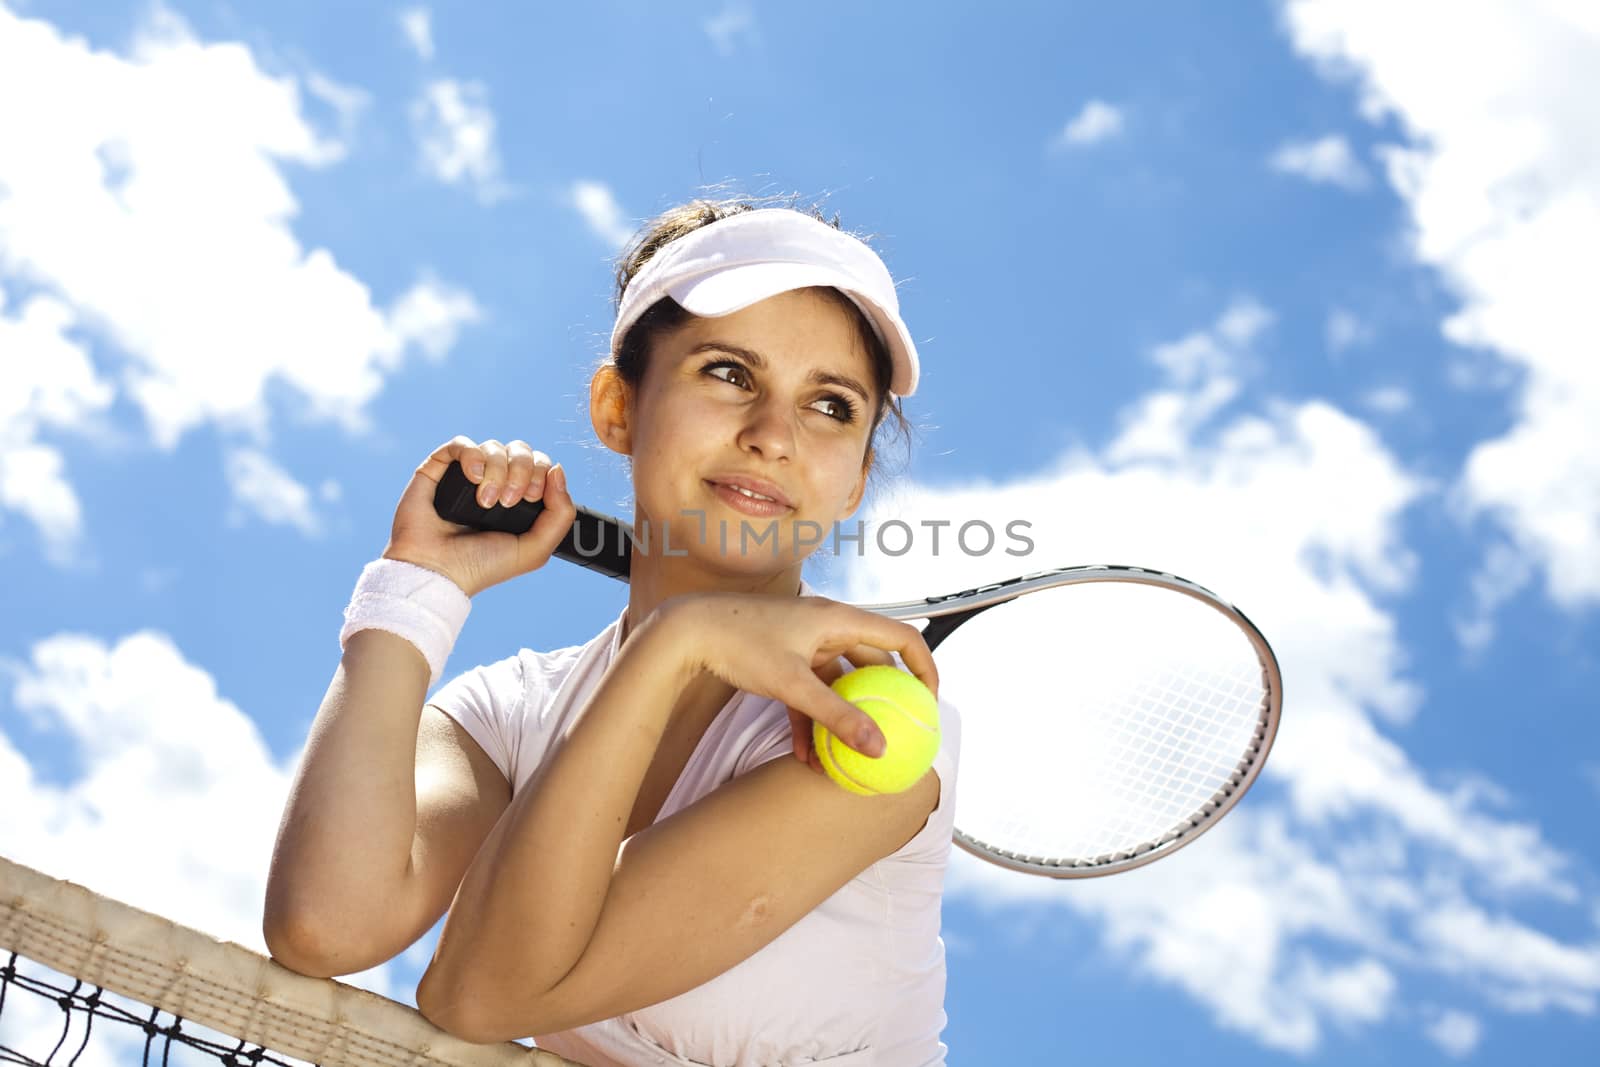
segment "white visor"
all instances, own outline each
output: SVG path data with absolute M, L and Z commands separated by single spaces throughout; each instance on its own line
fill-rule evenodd
M 665 245 L 648 260 L 624 291 L 611 339 L 611 350 L 614 356 L 631 326 L 660 299 L 670 297 L 687 312 L 700 317 L 722 317 L 783 292 L 814 286 L 831 286 L 846 295 L 862 312 L 890 354 L 892 369 L 889 393 L 903 397 L 913 394 L 920 373 L 916 349 L 900 316 L 894 282 L 879 256 L 862 241 L 806 214 L 785 207 L 746 211 L 711 223 Z

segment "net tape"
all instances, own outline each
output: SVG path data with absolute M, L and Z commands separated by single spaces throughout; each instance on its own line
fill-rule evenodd
M 478 1046 L 437 1029 L 412 1008 L 339 981 L 302 976 L 257 953 L 0 857 L 0 950 L 9 955 L 0 992 L 23 989 L 55 999 L 70 1023 L 73 1011 L 88 1012 L 85 1040 L 95 1018 L 109 1018 L 145 1029 L 147 1063 L 154 1039 L 210 1050 L 226 1063 L 284 1063 L 265 1050 L 328 1067 L 576 1067 L 558 1055 L 512 1043 Z M 72 989 L 58 988 L 17 969 L 19 955 L 76 980 Z M 102 995 L 106 990 L 153 1008 L 147 1019 L 134 1015 Z M 230 1050 L 182 1027 L 185 1020 L 240 1042 Z M 159 1012 L 172 1016 L 172 1022 L 160 1023 Z

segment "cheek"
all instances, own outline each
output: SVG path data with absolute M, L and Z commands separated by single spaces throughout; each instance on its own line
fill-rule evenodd
M 862 468 L 859 454 L 850 450 L 840 450 L 840 454 L 817 471 L 817 483 L 823 488 L 827 495 L 836 499 L 839 505 L 847 504 L 855 490 L 858 481 L 862 476 Z

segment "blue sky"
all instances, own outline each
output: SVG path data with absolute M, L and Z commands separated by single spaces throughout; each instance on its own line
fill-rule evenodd
M 1005 513 L 1034 523 L 1038 566 L 1107 561 L 1166 567 L 1225 593 L 1263 627 L 1284 661 L 1288 699 L 1278 747 L 1262 780 L 1224 826 L 1172 860 L 1105 881 L 1058 884 L 955 861 L 946 903 L 951 1062 L 1036 1062 L 1116 1055 L 1122 1063 L 1580 1062 L 1600 1048 L 1600 853 L 1591 823 L 1600 798 L 1600 428 L 1600 168 L 1591 149 L 1600 19 L 1583 3 L 1252 3 L 1125 9 L 1093 4 L 772 6 L 625 2 L 557 5 L 98 4 L 10 0 L 0 13 L 0 603 L 0 853 L 247 944 L 258 944 L 259 895 L 284 788 L 337 661 L 339 614 L 417 461 L 450 436 L 522 438 L 566 463 L 579 502 L 625 512 L 626 470 L 594 441 L 582 401 L 609 331 L 611 257 L 639 221 L 711 184 L 822 200 L 885 255 L 924 361 L 910 459 L 868 499 L 863 518 Z M 587 639 L 621 609 L 620 587 L 555 566 L 478 596 L 449 670 Z M 1015 560 L 910 556 L 815 566 L 810 577 L 844 600 L 912 596 L 1015 573 Z M 408 1000 L 427 943 L 359 981 Z

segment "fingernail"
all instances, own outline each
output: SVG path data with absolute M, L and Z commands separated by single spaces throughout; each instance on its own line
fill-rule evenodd
M 485 471 L 485 464 L 481 463 L 475 463 L 470 469 L 470 474 L 475 478 L 481 478 Z
M 551 468 L 548 477 L 549 478 L 557 479 L 556 486 L 561 492 L 565 493 L 567 488 L 564 468 L 557 464 Z
M 884 736 L 876 727 L 870 727 L 865 729 L 858 735 L 859 741 L 857 749 L 867 756 L 874 758 L 880 758 L 883 754 L 886 746 Z

